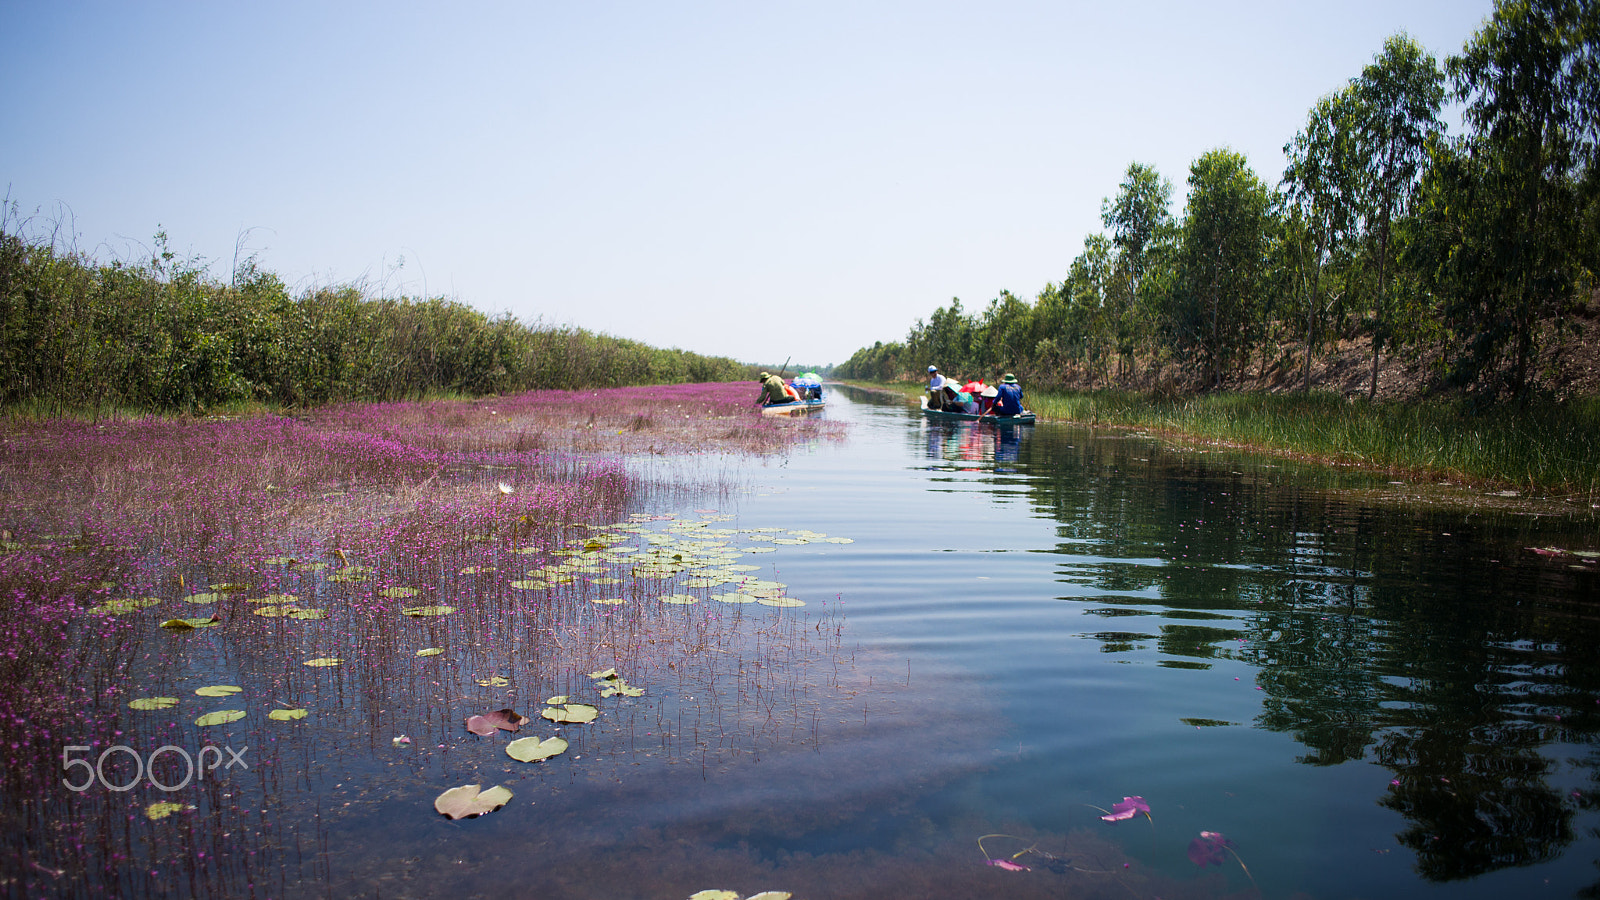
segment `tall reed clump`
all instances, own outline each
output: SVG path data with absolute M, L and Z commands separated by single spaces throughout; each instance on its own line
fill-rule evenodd
M 1046 418 L 1095 425 L 1128 426 L 1169 430 L 1193 436 L 1350 461 L 1374 467 L 1425 472 L 1555 494 L 1590 503 L 1600 502 L 1600 398 L 1506 406 L 1476 411 L 1445 402 L 1377 403 L 1349 401 L 1330 394 L 1221 394 L 1174 398 L 1152 397 L 1131 392 L 1103 391 L 1083 393 L 1030 393 L 1029 406 Z
M 11 210 L 0 211 L 0 407 L 39 415 L 116 409 L 188 411 L 260 402 L 278 408 L 304 408 L 335 402 L 384 401 L 440 395 L 478 396 L 542 388 L 564 389 L 744 379 L 751 370 L 734 360 L 654 347 L 573 327 L 522 323 L 509 315 L 493 316 L 444 298 L 383 297 L 357 285 L 312 288 L 293 295 L 278 276 L 246 261 L 226 284 L 210 276 L 199 260 L 183 260 L 168 250 L 162 234 L 149 261 L 102 263 L 29 233 Z

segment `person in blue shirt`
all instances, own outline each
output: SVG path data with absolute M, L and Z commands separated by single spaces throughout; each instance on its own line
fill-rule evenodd
M 989 413 L 996 416 L 1015 416 L 1023 414 L 1024 410 L 1022 404 L 1023 392 L 1014 375 L 1007 372 L 1002 378 L 997 393 Z

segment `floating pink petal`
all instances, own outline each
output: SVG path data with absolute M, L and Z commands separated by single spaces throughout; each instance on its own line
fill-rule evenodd
M 1031 868 L 1003 859 L 990 859 L 986 861 L 988 865 L 1001 868 L 1010 871 L 1031 871 Z
M 1140 813 L 1148 814 L 1150 810 L 1148 803 L 1140 795 L 1130 797 L 1124 797 L 1122 801 L 1114 805 L 1110 814 L 1100 817 L 1106 821 L 1119 821 L 1133 818 Z
M 1202 831 L 1199 837 L 1192 840 L 1188 846 L 1187 853 L 1189 859 L 1198 866 L 1204 867 L 1209 864 L 1221 865 L 1225 862 L 1227 849 L 1233 846 L 1232 842 L 1217 832 Z

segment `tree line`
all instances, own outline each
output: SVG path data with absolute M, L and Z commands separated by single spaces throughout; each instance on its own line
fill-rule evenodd
M 346 401 L 388 401 L 446 394 L 478 396 L 542 388 L 570 389 L 749 378 L 751 369 L 731 359 L 659 348 L 574 327 L 525 324 L 508 314 L 493 316 L 448 299 L 375 296 L 359 285 L 312 288 L 293 294 L 279 277 L 248 259 L 223 283 L 195 260 L 179 259 L 160 232 L 148 261 L 103 263 L 57 246 L 55 239 L 32 234 L 12 208 L 0 222 L 0 408 L 54 411 L 116 407 L 165 411 L 192 411 L 252 401 L 289 409 Z
M 864 347 L 834 370 L 838 377 L 892 380 L 916 377 L 929 362 L 958 373 L 1013 371 L 1035 384 L 1086 386 L 1133 385 L 1165 363 L 1183 368 L 1193 387 L 1213 388 L 1241 378 L 1254 366 L 1299 365 L 1308 386 L 1312 362 L 1340 339 L 1360 334 L 1371 338 L 1371 397 L 1384 353 L 1429 358 L 1441 382 L 1492 397 L 1526 397 L 1537 383 L 1540 356 L 1572 333 L 1594 290 L 1600 241 L 1600 7 L 1591 0 L 1497 0 L 1494 11 L 1458 54 L 1439 62 L 1405 33 L 1390 37 L 1369 65 L 1310 109 L 1304 127 L 1284 146 L 1288 167 L 1275 187 L 1263 181 L 1240 154 L 1226 148 L 1208 151 L 1190 166 L 1183 217 L 1171 215 L 1172 184 L 1152 167 L 1135 162 L 1101 210 L 1105 232 L 1090 235 L 1062 281 L 1046 285 L 1031 302 L 1004 290 L 983 309 L 967 312 L 956 298 L 913 326 L 905 341 Z M 1462 103 L 1464 134 L 1449 135 L 1439 115 L 1447 98 Z

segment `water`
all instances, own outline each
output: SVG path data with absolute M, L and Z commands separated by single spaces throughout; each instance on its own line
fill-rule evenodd
M 1225 834 L 1265 896 L 1568 896 L 1596 888 L 1596 728 L 1600 721 L 1596 567 L 1529 554 L 1525 546 L 1596 547 L 1593 519 L 1460 506 L 1417 486 L 1263 457 L 1180 448 L 1150 437 L 1054 426 L 1014 429 L 925 421 L 898 400 L 838 391 L 828 415 L 851 422 L 850 442 L 798 455 L 770 479 L 779 490 L 741 503 L 740 515 L 855 536 L 858 544 L 789 565 L 790 581 L 842 591 L 855 641 L 879 655 L 905 660 L 912 690 L 923 676 L 952 695 L 945 714 L 980 731 L 990 758 L 920 796 L 916 804 L 934 823 L 984 821 L 997 830 L 1059 835 L 1090 828 L 1118 845 L 1134 866 L 1182 881 L 1200 873 L 1184 852 L 1201 830 Z M 1099 813 L 1126 795 L 1142 795 L 1152 806 L 1151 820 L 1100 823 Z M 1247 890 L 1251 881 L 1230 857 L 1216 890 Z
M 737 472 L 738 489 L 710 501 L 664 490 L 653 511 L 693 517 L 693 505 L 715 506 L 739 528 L 805 529 L 855 539 L 853 544 L 809 543 L 745 557 L 808 604 L 800 610 L 714 604 L 534 607 L 502 586 L 482 590 L 451 617 L 373 625 L 341 618 L 339 594 L 324 583 L 322 631 L 241 614 L 240 638 L 156 635 L 135 657 L 144 692 L 186 697 L 192 684 L 237 683 L 251 702 L 310 707 L 313 716 L 289 727 L 253 717 L 231 731 L 194 726 L 120 712 L 118 739 L 137 748 L 249 743 L 251 766 L 181 795 L 198 809 L 153 824 L 137 813 L 159 793 L 55 790 L 59 759 L 39 764 L 52 793 L 9 813 L 46 873 L 63 864 L 45 837 L 61 819 L 84 821 L 84 862 L 118 893 L 184 896 L 497 896 L 682 898 L 704 888 L 792 890 L 796 897 L 1486 897 L 1595 895 L 1600 667 L 1596 565 L 1528 553 L 1527 546 L 1595 550 L 1600 538 L 1589 509 L 1567 515 L 1351 471 L 1050 424 L 1025 429 L 927 421 L 899 399 L 837 389 L 824 415 L 849 425 L 847 440 L 819 442 Z M 565 729 L 570 753 L 530 767 L 505 758 L 502 739 L 463 734 L 461 716 L 508 704 L 532 715 L 548 694 L 589 691 L 582 673 L 612 662 L 569 658 L 546 638 L 579 631 L 611 640 L 642 699 L 607 703 L 599 722 Z M 431 811 L 440 790 L 468 782 L 512 787 L 514 802 L 480 819 L 449 822 Z M 8 896 L 96 880 L 44 879 L 15 857 L 0 872 Z M 1203 831 L 1223 834 L 1231 846 L 1202 869 L 1188 852 Z M 1126 795 L 1143 797 L 1151 815 L 1112 823 L 1100 818 Z M 341 669 L 305 669 L 300 659 L 325 654 L 350 657 Z M 412 652 L 426 645 L 448 652 L 423 663 Z M 1029 872 L 984 865 L 986 858 L 1014 860 Z

